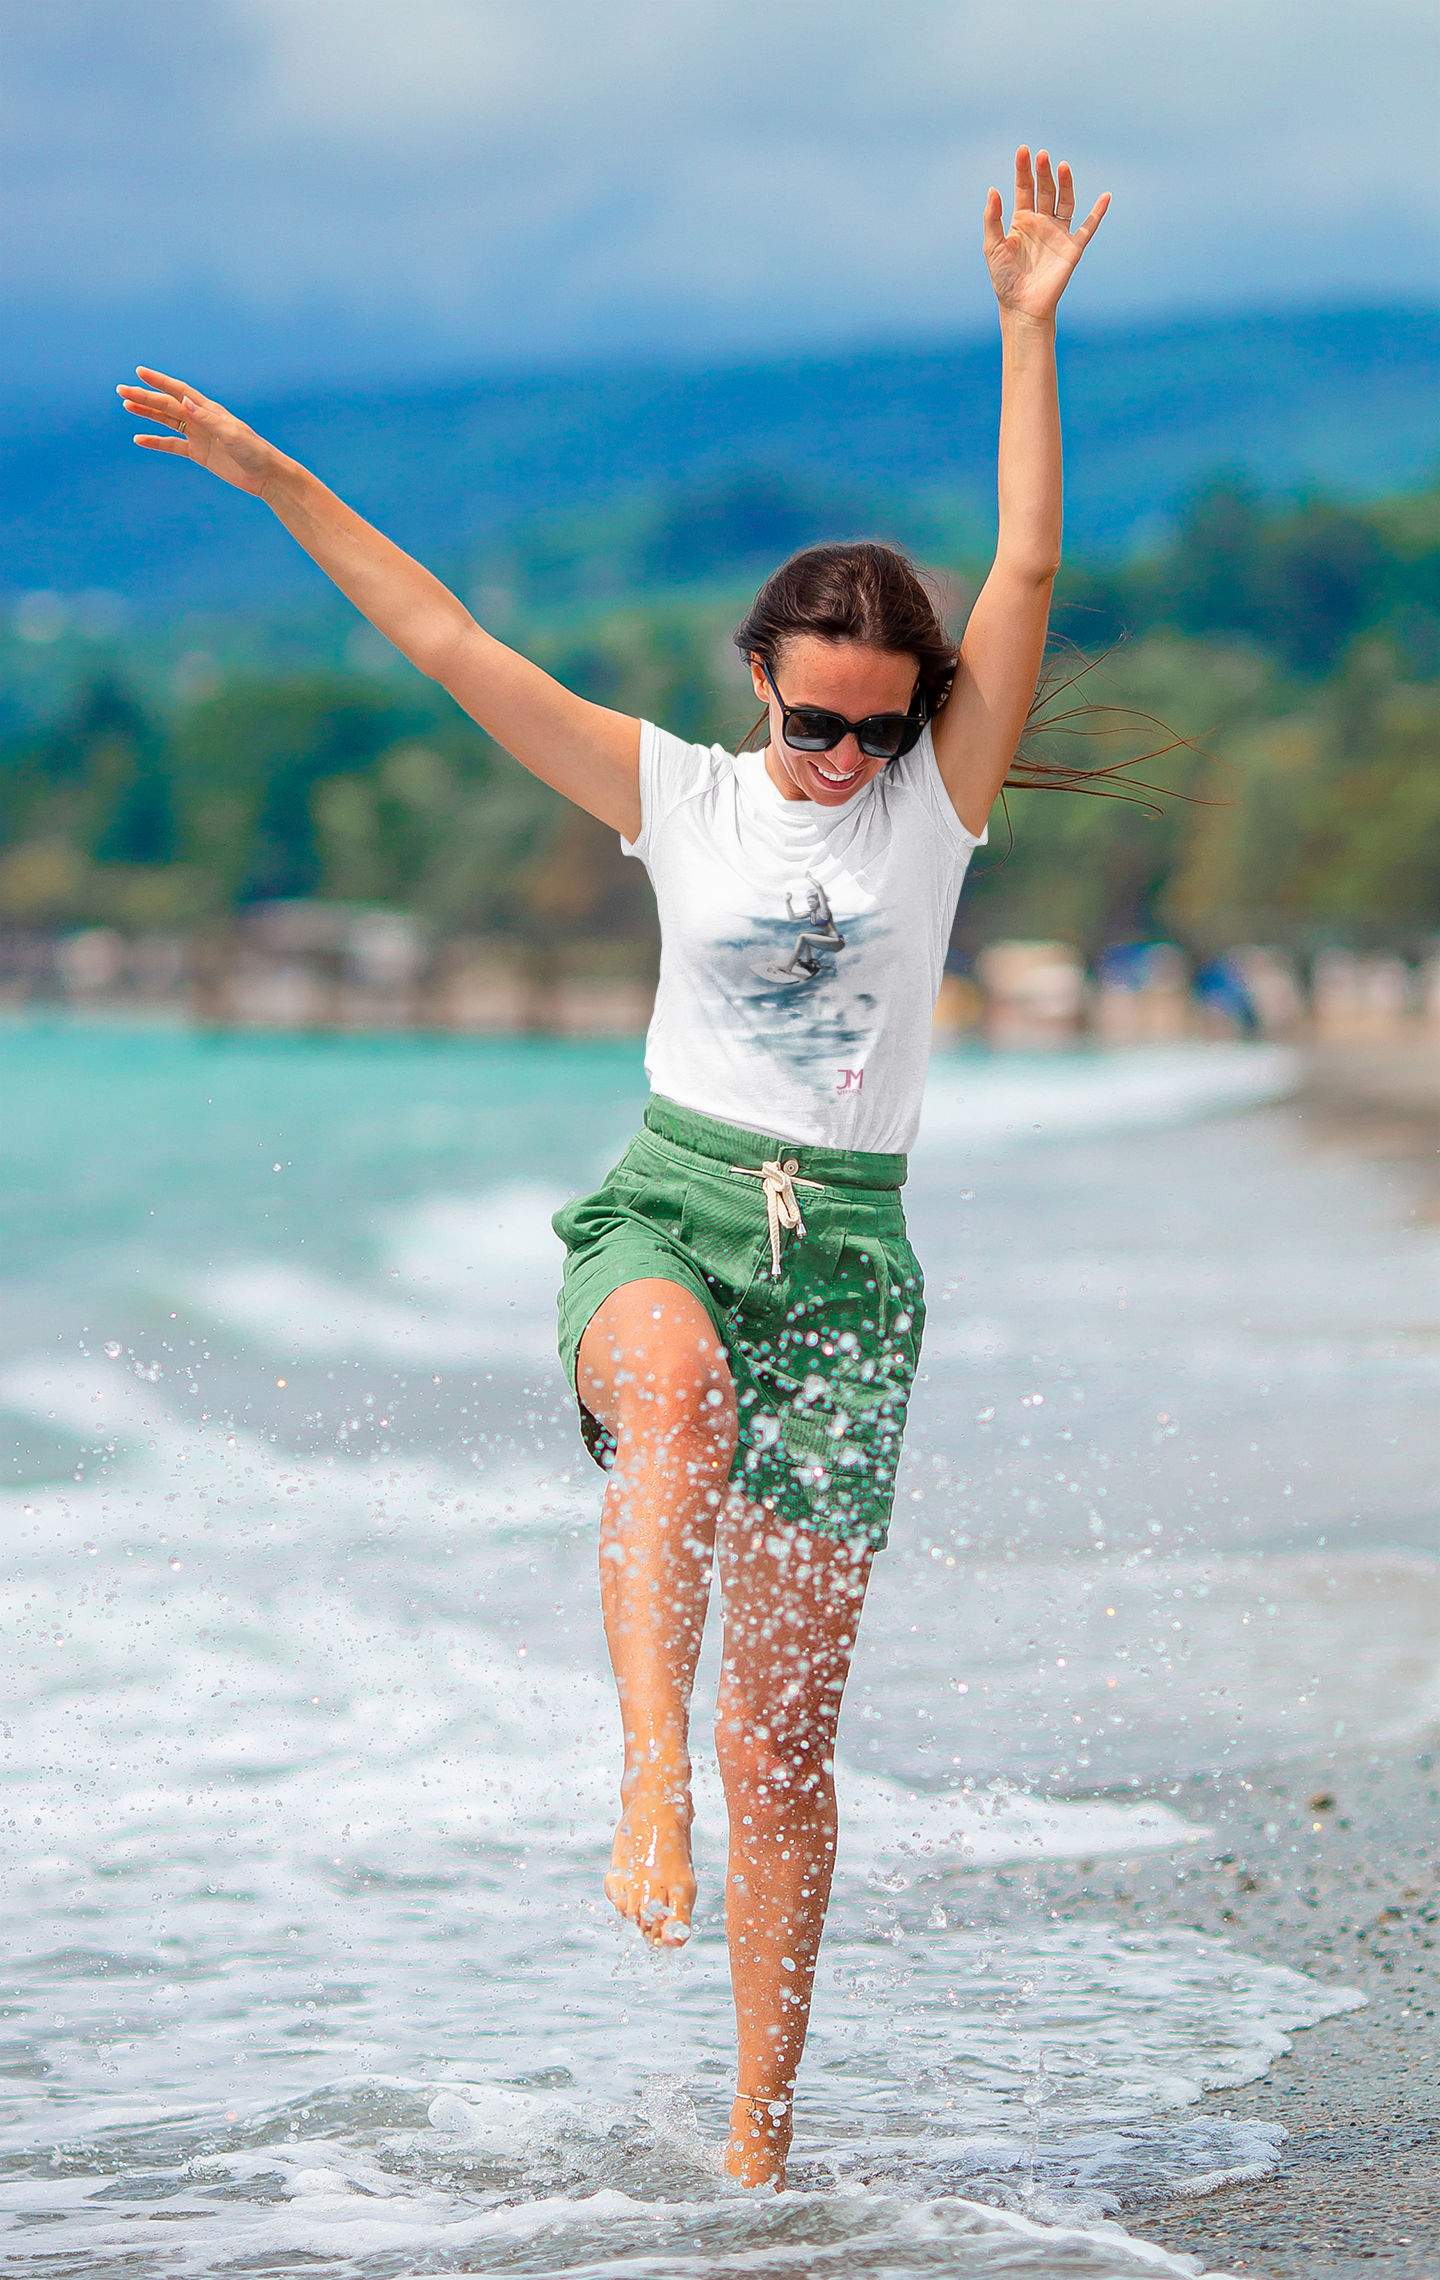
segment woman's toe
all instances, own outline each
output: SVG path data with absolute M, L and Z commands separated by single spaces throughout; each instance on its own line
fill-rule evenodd
M 647 1896 L 636 1912 L 636 1919 L 643 1934 L 654 1945 L 672 1947 L 683 1945 L 690 1937 L 689 1906 L 685 1900 L 667 1891 Z

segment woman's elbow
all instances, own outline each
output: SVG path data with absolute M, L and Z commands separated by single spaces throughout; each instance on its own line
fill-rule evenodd
M 425 676 L 448 688 L 460 669 L 469 635 L 478 630 L 467 612 L 463 620 L 432 623 L 416 628 L 410 638 L 401 640 L 397 644 L 411 663 Z
M 1047 592 L 1052 588 L 1058 575 L 1061 559 L 1058 548 L 1026 548 L 1018 551 L 1007 560 L 1007 568 L 1012 576 L 1029 587 Z
M 1053 536 L 1041 533 L 1007 532 L 1002 528 L 996 550 L 995 567 L 1018 585 L 1045 588 L 1052 586 L 1058 574 L 1061 561 L 1061 548 L 1058 533 Z

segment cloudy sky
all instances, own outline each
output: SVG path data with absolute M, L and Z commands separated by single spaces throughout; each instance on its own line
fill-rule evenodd
M 29 341 L 28 385 L 72 387 L 116 354 L 184 364 L 219 393 L 230 371 L 247 379 L 423 374 L 626 352 L 731 353 L 975 328 L 987 311 L 977 234 L 982 196 L 1024 136 L 1072 159 L 1084 198 L 1109 187 L 1117 203 L 1074 291 L 1075 315 L 1096 319 L 1203 307 L 1436 298 L 1440 208 L 1432 140 L 1440 19 L 1432 0 L 1039 0 L 1020 10 L 959 0 L 430 0 L 200 0 L 124 10 L 110 0 L 5 0 L 7 253 L 0 284 Z

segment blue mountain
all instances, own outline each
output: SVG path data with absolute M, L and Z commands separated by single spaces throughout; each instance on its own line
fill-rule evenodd
M 524 531 L 529 556 L 545 531 L 646 503 L 648 574 L 658 585 L 723 574 L 829 518 L 852 533 L 870 524 L 924 544 L 934 532 L 988 529 L 998 408 L 998 349 L 989 337 L 759 362 L 618 365 L 397 389 L 236 397 L 232 407 L 319 473 L 362 511 L 444 573 L 461 576 Z M 1077 330 L 1063 339 L 1071 552 L 1118 559 L 1159 536 L 1186 490 L 1218 466 L 1246 470 L 1268 491 L 1318 488 L 1360 496 L 1416 483 L 1435 467 L 1440 314 L 1392 307 L 1216 317 Z M 317 576 L 265 510 L 183 467 L 135 451 L 113 397 L 84 416 L 14 415 L 0 461 L 0 515 L 9 590 L 109 588 L 152 612 L 287 607 L 314 589 Z M 194 380 L 224 399 L 225 374 L 205 372 Z

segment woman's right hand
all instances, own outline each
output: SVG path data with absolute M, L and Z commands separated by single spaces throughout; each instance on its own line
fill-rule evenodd
M 176 432 L 169 435 L 138 434 L 133 440 L 142 448 L 183 457 L 250 495 L 264 496 L 267 485 L 285 463 L 283 454 L 221 406 L 180 381 L 150 368 L 138 367 L 140 386 L 119 383 L 117 392 L 125 409 L 135 417 L 151 420 Z

